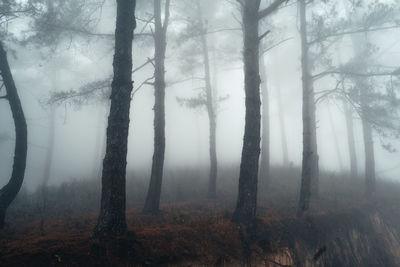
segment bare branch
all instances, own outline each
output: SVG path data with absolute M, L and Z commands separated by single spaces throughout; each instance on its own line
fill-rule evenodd
M 260 11 L 259 11 L 258 15 L 258 19 L 262 19 L 277 10 L 278 7 L 285 2 L 288 2 L 288 0 L 276 0 L 272 3 L 266 8 Z
M 154 17 L 154 14 L 152 17 L 147 20 L 143 20 L 142 21 L 146 22 L 145 23 L 145 24 L 142 28 L 139 34 L 142 34 L 147 26 L 148 26 L 149 23 L 151 23 Z M 136 18 L 137 20 L 141 20 L 141 19 Z M 137 35 L 137 33 L 134 34 Z
M 278 42 L 279 43 L 274 44 L 262 51 L 262 55 L 268 52 L 274 48 L 277 47 L 282 44 L 285 43 L 285 42 L 293 39 L 293 37 L 289 37 L 291 38 L 287 38 Z
M 150 82 L 150 81 L 155 78 L 154 75 L 151 77 L 150 77 L 145 80 L 132 92 L 131 97 L 133 98 L 134 95 L 145 85 L 153 85 L 155 84 Z
M 260 41 L 270 33 L 270 30 L 268 30 L 260 36 L 258 38 L 259 42 Z
M 334 89 L 321 91 L 317 93 L 322 94 L 317 98 L 315 100 L 315 104 L 319 104 L 317 103 L 322 100 L 328 96 L 334 93 L 337 93 L 339 91 L 339 87 L 341 83 L 342 85 L 343 80 L 339 80 L 341 81 L 338 81 Z
M 392 72 L 378 72 L 376 73 L 372 72 L 360 73 L 351 71 L 341 70 L 332 70 L 328 71 L 325 71 L 312 76 L 312 79 L 315 80 L 322 78 L 328 75 L 332 75 L 335 74 L 352 76 L 365 77 L 387 76 L 392 76 L 399 75 L 400 73 Z
M 150 63 L 152 63 L 154 67 L 153 60 L 154 62 L 154 58 L 148 58 L 148 60 L 144 63 L 133 70 L 132 73 L 134 73 L 138 71 L 143 68 Z

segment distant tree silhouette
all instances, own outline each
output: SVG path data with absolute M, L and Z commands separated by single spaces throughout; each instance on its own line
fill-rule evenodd
M 165 57 L 167 44 L 166 40 L 167 36 L 167 30 L 169 22 L 169 15 L 170 0 L 165 1 L 164 22 L 162 19 L 161 0 L 154 0 L 154 19 L 155 23 L 154 38 L 155 49 L 154 60 L 154 65 L 155 69 L 154 76 L 155 101 L 154 110 L 154 149 L 152 166 L 149 187 L 143 211 L 145 213 L 150 213 L 154 214 L 159 212 L 159 208 L 161 193 L 165 152 L 165 90 L 166 86 L 165 79 Z

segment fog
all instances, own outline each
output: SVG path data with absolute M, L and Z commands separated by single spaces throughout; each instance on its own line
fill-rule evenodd
M 27 158 L 21 191 L 11 209 L 11 221 L 18 221 L 23 210 L 37 204 L 40 216 L 40 235 L 44 236 L 44 217 L 62 216 L 63 203 L 71 204 L 64 211 L 83 208 L 76 214 L 89 217 L 101 203 L 99 221 L 94 231 L 98 231 L 107 206 L 107 192 L 122 184 L 120 192 L 110 193 L 109 200 L 119 194 L 123 195 L 123 210 L 132 224 L 127 228 L 148 225 L 148 219 L 136 211 L 150 198 L 153 179 L 163 187 L 155 198 L 157 215 L 161 195 L 161 210 L 167 211 L 157 223 L 169 223 L 167 216 L 181 207 L 189 214 L 175 216 L 187 221 L 197 210 L 190 205 L 201 195 L 199 212 L 215 212 L 217 217 L 245 225 L 246 232 L 256 228 L 245 217 L 269 219 L 274 216 L 283 220 L 294 217 L 301 218 L 310 209 L 315 216 L 338 216 L 340 222 L 347 222 L 338 213 L 354 207 L 364 211 L 367 202 L 375 207 L 382 219 L 386 213 L 396 222 L 390 211 L 377 208 L 397 199 L 400 167 L 399 73 L 400 51 L 400 2 L 396 0 L 336 1 L 203 0 L 143 0 L 35 1 L 21 0 L 0 2 L 0 44 L 4 48 L 27 123 Z M 0 70 L 0 188 L 6 188 L 17 167 L 18 157 L 14 157 L 18 140 L 12 103 L 6 83 L 6 71 Z M 117 9 L 117 5 L 129 5 L 136 2 L 135 12 L 136 26 L 133 40 L 128 38 L 130 23 L 118 34 Z M 132 72 L 133 86 L 129 110 L 118 94 L 126 91 L 121 70 Z M 75 184 L 78 188 L 75 200 L 61 200 L 49 193 L 58 194 L 63 186 Z M 123 145 L 126 117 L 121 112 L 126 109 L 130 113 L 125 176 L 124 157 Z M 132 42 L 132 69 L 126 68 L 129 49 L 115 44 Z M 163 107 L 157 99 L 165 103 L 165 156 L 163 145 Z M 216 121 L 215 143 L 217 159 L 213 160 L 213 117 Z M 214 166 L 216 175 L 216 191 L 210 196 Z M 77 227 L 87 234 L 94 223 L 90 223 Z M 186 189 L 188 198 L 175 193 Z M 237 208 L 231 217 L 231 210 L 237 198 Z M 125 190 L 129 201 L 125 213 Z M 77 204 L 86 191 L 88 198 Z M 161 53 L 166 45 L 165 62 Z M 349 140 L 354 130 L 354 144 Z M 3 226 L 0 209 L 0 231 Z M 157 166 L 157 154 L 162 158 Z M 352 169 L 356 159 L 356 172 Z M 322 245 L 318 242 L 318 254 Z
M 66 38 L 56 48 L 13 46 L 16 55 L 10 58 L 10 63 L 26 114 L 29 132 L 29 150 L 24 188 L 33 189 L 41 183 L 49 133 L 50 107 L 46 103 L 50 92 L 77 89 L 87 83 L 108 77 L 112 72 L 112 40 L 95 37 L 88 40 L 81 36 L 71 39 Z M 300 53 L 298 33 L 296 27 L 296 6 L 286 8 L 268 23 L 279 26 L 278 33 L 271 33 L 279 39 L 292 38 L 266 53 L 268 85 L 270 96 L 271 142 L 271 163 L 278 166 L 282 163 L 281 137 L 278 119 L 277 89 L 281 92 L 290 161 L 295 165 L 301 165 L 302 142 Z M 93 176 L 101 165 L 104 149 L 106 122 L 108 108 L 105 101 L 101 103 L 89 102 L 78 106 L 65 102 L 55 107 L 55 142 L 50 183 L 57 184 L 75 179 L 99 178 Z M 165 163 L 167 169 L 182 166 L 208 166 L 208 129 L 207 114 L 204 108 L 189 109 L 177 103 L 176 98 L 196 96 L 200 82 L 193 80 L 167 86 L 166 95 L 166 150 Z M 236 47 L 238 54 L 217 64 L 216 88 L 219 96 L 230 96 L 220 104 L 218 112 L 217 143 L 217 154 L 220 163 L 234 165 L 240 162 L 244 125 L 244 100 L 242 64 L 240 60 L 241 47 Z M 320 164 L 322 169 L 336 172 L 349 170 L 345 124 L 342 107 L 329 99 L 319 104 L 317 117 Z M 151 86 L 144 86 L 134 96 L 132 101 L 128 156 L 128 170 L 141 169 L 150 172 L 153 149 L 153 117 L 154 93 Z M 8 181 L 12 168 L 14 137 L 12 118 L 7 104 L 2 102 L 0 115 L 1 131 L 9 136 L 10 140 L 1 143 L 0 158 L 0 180 L 3 185 Z M 387 66 L 395 66 L 399 59 L 399 41 L 396 35 L 385 32 L 371 33 L 370 39 L 381 48 L 375 59 Z M 397 152 L 389 154 L 377 141 L 375 145 L 377 174 L 380 179 L 398 179 L 399 159 Z M 174 81 L 174 77 L 187 77 L 180 68 L 177 53 L 180 44 L 172 44 L 167 51 L 167 83 Z M 105 2 L 102 15 L 96 27 L 96 32 L 112 32 L 114 21 L 114 2 Z M 142 64 L 152 53 L 148 46 L 137 44 L 133 48 L 134 68 Z M 219 32 L 211 35 L 215 42 L 212 46 L 218 50 L 224 48 L 223 40 L 231 35 L 240 46 L 240 32 Z M 359 159 L 359 171 L 363 170 L 363 152 L 360 120 L 355 119 L 356 148 Z M 353 53 L 347 37 L 336 46 L 343 58 Z M 149 66 L 132 76 L 136 84 L 151 76 L 153 69 Z M 28 26 L 25 21 L 16 20 L 10 25 L 16 33 L 21 32 Z M 317 91 L 334 85 L 325 79 L 315 85 Z M 223 26 L 227 28 L 240 27 L 236 21 L 228 20 Z M 337 155 L 333 140 L 335 134 L 338 141 L 341 156 Z M 171 31 L 175 33 L 180 29 L 171 22 Z M 335 133 L 330 124 L 329 111 L 333 119 Z M 390 140 L 395 148 L 399 147 L 397 140 Z M 216 17 L 223 16 L 224 11 L 220 10 Z M 200 67 L 195 73 L 203 75 Z M 232 7 L 232 14 L 239 12 Z

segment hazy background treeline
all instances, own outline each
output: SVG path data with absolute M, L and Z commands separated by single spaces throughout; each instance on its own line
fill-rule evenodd
M 46 28 L 34 17 L 22 17 L 8 22 L 7 29 L 11 34 L 9 60 L 27 117 L 29 150 L 24 188 L 31 191 L 41 184 L 45 175 L 47 151 L 52 134 L 54 138 L 49 184 L 56 185 L 74 180 L 96 179 L 100 182 L 100 171 L 103 155 L 108 104 L 100 95 L 61 101 L 52 107 L 48 103 L 50 96 L 56 92 L 76 91 L 88 84 L 108 77 L 112 74 L 113 39 L 108 37 L 89 33 L 113 34 L 115 22 L 115 1 L 107 0 L 101 3 L 86 1 L 84 5 L 72 0 L 64 14 L 76 14 L 70 23 Z M 198 41 L 182 41 L 187 25 L 186 21 L 196 16 L 198 11 L 183 1 L 172 1 L 166 61 L 167 72 L 166 107 L 166 173 L 186 167 L 190 169 L 203 167 L 208 168 L 209 161 L 208 146 L 208 119 L 205 107 L 190 109 L 181 105 L 177 98 L 188 98 L 197 96 L 203 84 L 195 78 L 203 75 L 197 51 Z M 244 103 L 241 32 L 237 19 L 240 15 L 237 4 L 229 1 L 208 1 L 203 6 L 210 31 L 209 40 L 213 84 L 219 97 L 225 99 L 219 103 L 217 121 L 217 152 L 219 165 L 235 168 L 240 161 L 244 124 Z M 297 167 L 301 164 L 302 142 L 300 47 L 298 29 L 298 11 L 296 5 L 289 5 L 267 20 L 263 28 L 271 30 L 267 47 L 286 40 L 265 54 L 268 90 L 270 95 L 271 145 L 271 165 L 281 165 L 283 161 L 282 136 L 279 119 L 283 116 L 290 162 Z M 154 92 L 152 86 L 144 85 L 134 96 L 132 101 L 128 159 L 128 173 L 141 172 L 135 179 L 143 179 L 145 184 L 149 176 L 153 149 L 153 118 Z M 319 103 L 317 112 L 319 153 L 321 169 L 338 172 L 349 172 L 349 161 L 344 114 L 341 103 L 331 97 Z M 13 123 L 8 106 L 3 103 L 0 107 L 0 181 L 3 185 L 9 180 L 12 166 L 14 143 Z M 398 65 L 400 47 L 396 29 L 369 33 L 369 40 L 376 48 L 373 58 L 377 64 L 393 67 Z M 397 152 L 390 153 L 380 145 L 390 142 L 394 149 L 400 145 L 397 140 L 383 138 L 375 132 L 377 177 L 398 180 L 399 162 Z M 134 43 L 133 54 L 134 69 L 153 56 L 153 46 L 146 36 L 137 36 Z M 359 173 L 364 169 L 362 134 L 360 119 L 355 114 L 354 121 Z M 343 37 L 335 46 L 334 51 L 339 52 L 343 61 L 352 57 L 354 52 L 349 37 Z M 153 67 L 149 64 L 132 76 L 136 87 L 153 75 Z M 144 20 L 151 17 L 151 6 L 144 1 L 138 1 L 138 17 Z M 316 81 L 315 90 L 321 91 L 331 88 L 336 84 L 327 78 Z M 346 17 L 343 6 L 345 2 L 337 1 L 338 13 L 332 15 L 331 21 Z M 75 26 L 82 22 L 86 23 L 82 31 Z M 238 174 L 233 172 L 230 178 L 236 182 Z M 145 23 L 139 21 L 137 33 Z M 61 23 L 69 18 L 59 17 Z M 80 10 L 70 10 L 75 5 Z M 204 171 L 204 179 L 209 178 Z M 337 60 L 337 53 L 332 60 Z

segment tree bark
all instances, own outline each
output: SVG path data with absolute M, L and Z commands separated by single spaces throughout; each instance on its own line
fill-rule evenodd
M 315 105 L 313 85 L 312 78 L 310 74 L 309 49 L 307 39 L 306 4 L 306 0 L 298 0 L 299 8 L 301 44 L 301 50 L 302 54 L 301 58 L 302 74 L 303 100 L 303 109 L 302 113 L 303 119 L 303 147 L 302 170 L 301 185 L 298 212 L 298 216 L 300 216 L 309 209 L 309 204 L 311 195 L 318 196 L 318 156 L 317 151 Z
M 154 35 L 155 49 L 155 70 L 154 74 L 155 80 L 154 84 L 155 94 L 154 117 L 154 150 L 151 174 L 149 187 L 143 211 L 143 213 L 155 214 L 159 212 L 159 208 L 161 193 L 165 152 L 165 90 L 166 86 L 165 81 L 165 67 L 166 41 L 166 34 L 168 25 L 169 11 L 169 0 L 167 0 L 166 5 L 164 26 L 161 19 L 161 0 L 154 0 L 154 7 L 155 29 Z
M 352 109 L 351 107 L 346 100 L 343 100 L 345 115 L 347 134 L 349 152 L 350 164 L 350 174 L 352 179 L 356 179 L 358 176 L 357 159 L 355 145 L 354 129 L 353 120 Z
M 6 212 L 9 206 L 17 195 L 22 185 L 24 178 L 26 165 L 27 151 L 27 126 L 26 121 L 19 97 L 8 62 L 6 53 L 3 47 L 2 41 L 0 41 L 0 69 L 1 75 L 6 92 L 6 98 L 9 103 L 14 122 L 16 138 L 15 139 L 14 162 L 11 177 L 8 183 L 4 187 L 0 189 L 0 229 L 4 228 Z
M 132 48 L 133 32 L 136 26 L 135 13 L 136 0 L 117 0 L 117 13 L 115 37 L 115 51 L 113 63 L 114 74 L 112 84 L 110 113 L 108 118 L 107 139 L 106 154 L 103 162 L 102 181 L 101 208 L 97 224 L 94 230 L 94 237 L 113 237 L 122 234 L 126 232 L 126 217 L 125 213 L 126 205 L 126 163 L 129 127 L 129 117 L 132 87 Z
M 282 101 L 281 92 L 279 88 L 278 88 L 277 92 L 278 102 L 279 115 L 279 119 L 281 134 L 281 140 L 283 156 L 283 166 L 288 166 L 289 164 L 288 149 L 287 140 L 286 129 L 284 119 L 284 111 Z
M 261 104 L 260 97 L 259 55 L 259 29 L 258 13 L 260 2 L 259 0 L 250 0 L 244 2 L 242 8 L 242 17 L 244 41 L 244 68 L 245 90 L 245 105 L 246 109 L 245 120 L 245 129 L 244 133 L 242 155 L 240 168 L 239 185 L 237 204 L 232 218 L 234 222 L 246 224 L 250 223 L 256 218 L 258 166 L 259 162 L 260 146 L 260 108 Z
M 268 185 L 270 180 L 270 130 L 269 107 L 269 95 L 267 83 L 267 79 L 265 61 L 264 57 L 261 53 L 260 60 L 260 65 L 261 87 L 262 111 L 262 117 L 261 115 L 262 123 L 262 128 L 261 151 L 260 170 L 259 175 L 261 181 Z

